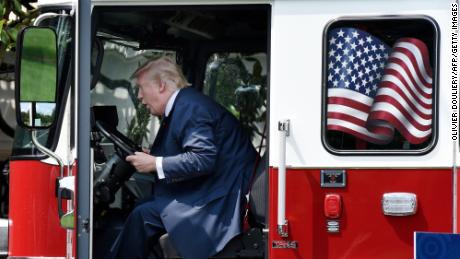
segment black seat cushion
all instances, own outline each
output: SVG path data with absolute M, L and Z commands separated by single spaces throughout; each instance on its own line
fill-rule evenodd
M 266 152 L 259 162 L 257 167 L 251 188 L 251 191 L 249 197 L 249 202 L 250 212 L 253 218 L 258 226 L 265 226 L 266 215 L 267 203 L 267 180 L 266 167 L 268 156 Z

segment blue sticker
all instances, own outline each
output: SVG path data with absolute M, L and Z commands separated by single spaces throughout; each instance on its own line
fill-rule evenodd
M 436 259 L 440 258 L 447 259 L 456 259 L 460 258 L 460 234 L 435 233 L 425 232 L 416 232 L 414 246 L 415 244 L 415 252 L 414 259 Z

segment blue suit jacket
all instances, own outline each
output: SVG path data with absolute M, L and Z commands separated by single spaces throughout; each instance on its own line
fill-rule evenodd
M 248 137 L 241 127 L 238 120 L 225 109 L 208 97 L 191 88 L 185 88 L 180 91 L 176 98 L 170 115 L 164 119 L 151 150 L 152 155 L 163 157 L 163 167 L 165 178 L 155 184 L 154 193 L 154 199 L 158 200 L 162 211 L 160 216 L 173 244 L 180 254 L 186 258 L 206 258 L 220 251 L 230 239 L 241 232 L 241 210 L 244 204 L 244 195 L 248 192 L 249 179 L 253 170 L 257 154 Z

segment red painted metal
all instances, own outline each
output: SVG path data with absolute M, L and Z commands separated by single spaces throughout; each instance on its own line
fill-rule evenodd
M 29 161 L 19 160 L 10 162 L 10 200 L 9 217 L 10 221 L 9 230 L 9 256 L 21 256 L 61 257 L 65 256 L 66 242 L 66 231 L 60 227 L 58 215 L 57 200 L 55 193 L 55 189 L 56 179 L 59 175 L 59 167 L 38 161 Z M 65 209 L 65 200 L 62 205 Z
M 273 240 L 283 240 L 276 231 L 277 197 L 277 169 L 271 168 L 269 179 L 269 259 L 309 258 L 389 258 L 393 259 L 413 257 L 413 231 L 452 232 L 452 176 L 451 169 L 432 169 L 382 170 L 360 169 L 347 170 L 347 186 L 343 188 L 320 188 L 320 170 L 287 170 L 286 189 L 286 216 L 289 226 L 289 237 L 286 239 L 298 241 L 298 249 L 280 249 L 270 248 Z M 418 210 L 415 215 L 403 217 L 388 216 L 382 215 L 381 202 L 382 195 L 387 192 L 411 192 L 417 194 L 418 204 Z M 342 198 L 342 215 L 339 219 L 340 227 L 340 233 L 327 233 L 324 211 L 324 198 L 326 194 L 331 192 L 339 194 Z

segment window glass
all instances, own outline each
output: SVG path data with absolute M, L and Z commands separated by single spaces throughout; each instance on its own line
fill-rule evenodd
M 260 53 L 246 54 L 234 52 L 230 53 L 226 52 L 224 53 L 215 53 L 210 56 L 207 63 L 203 92 L 211 97 L 232 113 L 241 123 L 250 134 L 252 138 L 253 144 L 258 148 L 261 144 L 261 139 L 262 135 L 266 135 L 265 128 L 265 124 L 267 101 L 267 57 L 266 53 Z
M 124 43 L 103 40 L 103 46 L 104 50 L 102 63 L 98 80 L 95 86 L 91 91 L 91 102 L 92 106 L 116 106 L 117 110 L 118 121 L 117 130 L 141 146 L 147 147 L 153 143 L 153 136 L 149 132 L 155 132 L 158 125 L 158 119 L 150 114 L 144 105 L 137 99 L 138 89 L 130 78 L 136 69 L 150 59 L 165 55 L 175 58 L 175 52 L 159 50 L 139 50 Z
M 436 71 L 436 45 L 437 33 L 435 25 L 427 19 L 375 19 L 373 20 L 341 20 L 330 25 L 325 34 L 324 71 L 325 98 L 324 102 L 326 106 L 323 125 L 326 146 L 333 151 L 375 150 L 384 152 L 389 151 L 417 151 L 426 150 L 435 139 L 435 131 Z

